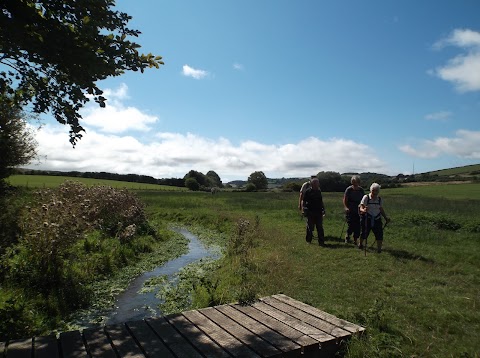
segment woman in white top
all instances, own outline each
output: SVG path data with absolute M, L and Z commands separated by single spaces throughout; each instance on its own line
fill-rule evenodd
M 373 183 L 370 187 L 370 193 L 363 196 L 359 206 L 359 210 L 361 215 L 361 227 L 362 231 L 361 236 L 361 240 L 359 245 L 359 249 L 363 249 L 363 245 L 366 245 L 366 241 L 369 235 L 370 231 L 373 231 L 377 242 L 377 252 L 381 253 L 383 242 L 383 228 L 382 217 L 386 219 L 387 224 L 390 220 L 386 215 L 382 205 L 383 205 L 382 199 L 379 195 L 380 187 L 379 183 Z

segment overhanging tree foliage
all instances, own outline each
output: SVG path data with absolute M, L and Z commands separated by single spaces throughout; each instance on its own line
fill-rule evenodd
M 21 105 L 32 104 L 34 113 L 51 112 L 58 122 L 70 125 L 70 142 L 74 145 L 82 136 L 81 116 L 78 112 L 91 98 L 101 106 L 105 106 L 106 98 L 102 96 L 102 91 L 95 82 L 111 76 L 118 76 L 129 70 L 143 72 L 146 67 L 158 67 L 163 63 L 160 56 L 140 54 L 138 50 L 140 46 L 128 38 L 139 36 L 140 32 L 126 27 L 131 17 L 125 13 L 113 10 L 115 0 L 1 0 L 0 5 L 0 81 L 0 93 L 8 93 Z

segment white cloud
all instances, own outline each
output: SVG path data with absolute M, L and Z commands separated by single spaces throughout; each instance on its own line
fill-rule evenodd
M 449 119 L 452 115 L 452 113 L 448 111 L 442 111 L 438 112 L 432 113 L 425 115 L 425 119 L 428 120 L 441 121 L 445 121 Z
M 325 140 L 314 137 L 305 138 L 297 143 L 277 144 L 268 144 L 247 140 L 235 145 L 229 139 L 221 137 L 215 139 L 203 137 L 193 133 L 152 132 L 150 125 L 157 121 L 157 117 L 148 115 L 137 108 L 124 106 L 124 102 L 128 97 L 128 87 L 122 84 L 119 88 L 104 90 L 108 99 L 106 108 L 100 108 L 93 104 L 84 110 L 82 123 L 88 132 L 73 149 L 68 140 L 68 126 L 63 126 L 53 121 L 48 123 L 37 133 L 38 151 L 41 158 L 45 158 L 40 165 L 31 165 L 30 168 L 65 171 L 102 171 L 123 174 L 133 173 L 152 176 L 156 178 L 182 177 L 192 169 L 205 173 L 210 170 L 216 171 L 224 181 L 236 179 L 247 179 L 252 172 L 262 170 L 268 177 L 304 177 L 320 171 L 355 172 L 369 171 L 383 173 L 388 173 L 389 169 L 373 149 L 364 144 L 341 138 L 333 138 Z M 142 141 L 124 132 L 133 130 L 141 131 L 150 130 L 149 141 Z
M 149 125 L 155 123 L 158 119 L 158 117 L 146 115 L 136 108 L 130 107 L 122 108 L 124 107 L 116 107 L 107 104 L 105 108 L 97 108 L 89 110 L 83 117 L 82 123 L 84 123 L 84 126 L 88 131 L 88 127 L 95 127 L 104 132 L 111 133 L 121 133 L 129 130 L 146 131 L 150 130 Z
M 449 36 L 438 41 L 432 46 L 436 49 L 441 49 L 449 45 L 459 47 L 465 48 L 474 47 L 480 47 L 480 33 L 478 32 L 467 29 L 455 29 Z
M 475 91 L 480 90 L 480 33 L 467 29 L 456 29 L 446 38 L 440 40 L 432 46 L 436 49 L 441 49 L 447 46 L 453 46 L 461 48 L 466 52 L 455 57 L 449 60 L 444 66 L 438 67 L 434 70 L 428 71 L 442 79 L 453 83 L 458 91 L 462 92 Z
M 117 89 L 108 89 L 108 88 L 103 91 L 103 95 L 110 100 L 121 100 L 130 98 L 128 94 L 128 87 L 125 83 L 121 83 Z
M 125 107 L 122 101 L 128 98 L 128 88 L 125 84 L 121 84 L 118 89 L 106 89 L 103 94 L 107 99 L 105 108 L 101 108 L 95 103 L 89 104 L 82 112 L 82 124 L 89 133 L 92 127 L 107 133 L 122 133 L 131 130 L 141 131 L 144 132 L 150 130 L 150 125 L 158 121 L 158 117 L 142 113 L 139 109 L 132 107 Z
M 122 174 L 132 173 L 152 176 L 156 178 L 182 177 L 191 169 L 205 173 L 210 170 L 214 170 L 225 181 L 240 179 L 246 180 L 252 172 L 261 170 L 269 177 L 304 177 L 320 171 L 357 172 L 367 171 L 387 173 L 389 170 L 372 149 L 366 145 L 349 140 L 333 138 L 325 141 L 314 137 L 304 139 L 297 143 L 274 145 L 248 141 L 235 145 L 225 138 L 212 139 L 203 137 L 190 133 L 185 134 L 175 133 L 158 133 L 155 141 L 144 143 L 130 136 L 109 135 L 91 131 L 78 143 L 75 149 L 68 143 L 67 127 L 55 124 L 45 126 L 37 135 L 40 155 L 48 157 L 38 166 L 31 165 L 30 168 L 50 170 L 71 171 L 103 171 Z
M 233 68 L 236 70 L 240 70 L 238 71 L 244 70 L 244 66 L 242 64 L 238 63 L 234 63 L 233 66 Z
M 449 138 L 445 137 L 441 137 L 430 140 L 422 140 L 415 146 L 409 145 L 409 144 L 398 147 L 401 151 L 412 156 L 427 159 L 436 158 L 442 155 L 449 155 L 465 159 L 480 159 L 480 131 L 457 130 L 454 137 Z
M 205 78 L 209 74 L 207 71 L 198 69 L 195 69 L 187 65 L 184 65 L 182 69 L 182 74 L 187 77 L 192 77 L 195 79 L 201 79 Z

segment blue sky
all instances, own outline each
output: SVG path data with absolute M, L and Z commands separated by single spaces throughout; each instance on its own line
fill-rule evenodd
M 240 1 L 218 0 L 213 1 L 183 0 L 173 1 L 138 0 L 117 2 L 116 8 L 131 15 L 130 27 L 143 32 L 136 40 L 142 47 L 140 51 L 163 56 L 165 64 L 159 70 L 151 69 L 142 74 L 134 72 L 100 82 L 108 100 L 105 110 L 92 105 L 83 110 L 85 136 L 73 150 L 68 141 L 68 129 L 47 118 L 37 136 L 41 161 L 29 166 L 38 169 L 96 171 L 150 175 L 157 178 L 182 177 L 191 169 L 205 173 L 214 169 L 224 182 L 237 179 L 246 180 L 253 171 L 263 171 L 267 177 L 306 177 L 319 171 L 356 172 L 370 171 L 392 175 L 407 174 L 480 163 L 480 2 L 475 0 L 445 1 L 396 1 L 248 0 Z

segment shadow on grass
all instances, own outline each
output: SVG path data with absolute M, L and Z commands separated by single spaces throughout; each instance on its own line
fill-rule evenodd
M 419 261 L 431 264 L 436 262 L 421 255 L 416 254 L 409 252 L 405 250 L 387 249 L 382 249 L 382 254 L 388 254 L 400 260 L 404 260 Z M 346 244 L 343 239 L 337 237 L 329 236 L 325 236 L 325 245 L 322 247 L 329 249 L 355 249 L 361 251 L 352 243 Z M 374 246 L 375 242 L 374 240 L 374 244 L 369 244 L 367 248 L 367 254 L 369 253 L 373 254 L 376 253 L 376 249 Z M 317 240 L 316 238 L 313 240 Z
M 431 264 L 434 264 L 435 262 L 434 260 L 426 258 L 422 255 L 414 254 L 404 250 L 384 249 L 383 252 L 387 253 L 398 259 L 402 260 L 406 260 L 419 261 Z
M 344 240 L 337 237 L 329 236 L 325 236 L 325 243 L 324 248 L 333 249 L 355 249 L 355 247 L 352 243 L 348 244 L 345 243 Z

